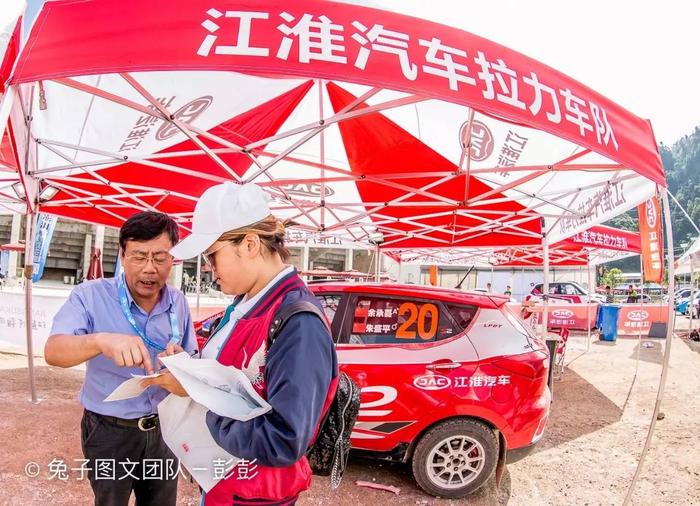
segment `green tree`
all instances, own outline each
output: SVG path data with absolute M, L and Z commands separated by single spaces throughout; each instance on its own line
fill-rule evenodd
M 662 143 L 659 146 L 659 152 L 665 171 L 669 190 L 686 210 L 695 224 L 700 225 L 700 126 L 696 126 L 692 133 L 682 137 L 670 147 Z M 677 205 L 671 200 L 671 218 L 674 242 L 674 258 L 678 258 L 687 248 L 680 244 L 690 244 L 697 238 L 698 233 Z M 609 221 L 605 225 L 632 231 L 638 231 L 638 222 L 636 208 Z M 625 272 L 640 272 L 639 257 L 634 256 L 606 264 L 609 268 L 618 268 Z
M 601 279 L 601 284 L 604 286 L 610 286 L 614 289 L 615 286 L 621 284 L 623 281 L 622 274 L 624 273 L 618 268 L 614 267 L 607 270 L 604 274 Z

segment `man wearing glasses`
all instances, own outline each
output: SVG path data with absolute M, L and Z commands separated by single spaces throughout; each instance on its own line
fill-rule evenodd
M 197 347 L 188 303 L 181 291 L 165 285 L 174 261 L 168 251 L 179 241 L 177 225 L 169 216 L 155 212 L 143 212 L 130 217 L 121 228 L 119 237 L 120 255 L 123 272 L 112 278 L 84 282 L 76 287 L 55 317 L 49 338 L 45 347 L 45 358 L 48 364 L 60 367 L 71 367 L 87 361 L 85 379 L 79 397 L 84 409 L 81 425 L 81 443 L 96 505 L 127 505 L 133 490 L 138 505 L 176 505 L 178 462 L 161 437 L 156 406 L 168 393 L 159 387 L 150 387 L 136 398 L 104 403 L 105 398 L 121 383 L 136 375 L 151 374 L 158 366 L 157 355 L 167 349 L 192 353 Z

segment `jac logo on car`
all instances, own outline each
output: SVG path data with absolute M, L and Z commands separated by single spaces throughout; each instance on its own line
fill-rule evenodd
M 484 322 L 481 325 L 485 328 L 502 328 L 503 326 L 504 325 L 500 322 L 496 320 L 492 320 Z
M 450 378 L 440 375 L 426 375 L 415 378 L 413 382 L 414 386 L 420 389 L 433 391 L 447 388 L 451 386 L 451 382 Z
M 657 215 L 655 206 L 653 200 L 648 200 L 645 205 L 646 217 L 649 228 L 654 228 L 656 225 Z
M 471 159 L 478 162 L 486 160 L 492 153 L 494 149 L 494 138 L 489 128 L 483 123 L 474 119 L 471 123 L 471 135 L 469 135 L 467 130 L 468 122 L 464 123 L 460 130 L 460 138 L 463 149 L 469 145 L 471 154 Z
M 641 310 L 634 310 L 636 311 L 631 311 L 628 315 L 628 319 L 635 321 L 641 321 L 645 320 L 649 317 L 649 313 L 647 311 Z
M 575 315 L 574 314 L 573 312 L 569 310 L 556 310 L 552 312 L 552 315 L 557 318 L 569 318 Z
M 191 101 L 180 108 L 173 115 L 174 119 L 178 120 L 184 123 L 190 124 L 206 110 L 213 103 L 213 97 L 209 96 L 202 96 Z M 163 141 L 172 137 L 181 132 L 177 126 L 169 122 L 165 122 L 158 130 L 155 136 L 158 141 Z

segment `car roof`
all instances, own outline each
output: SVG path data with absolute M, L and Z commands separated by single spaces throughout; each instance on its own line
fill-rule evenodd
M 488 294 L 472 291 L 463 291 L 455 289 L 422 285 L 389 283 L 351 283 L 340 283 L 332 282 L 313 284 L 308 287 L 316 294 L 327 292 L 360 293 L 367 293 L 375 295 L 382 295 L 429 298 L 451 303 L 475 305 L 484 308 L 496 308 L 500 307 L 510 300 L 508 296 L 496 294 Z

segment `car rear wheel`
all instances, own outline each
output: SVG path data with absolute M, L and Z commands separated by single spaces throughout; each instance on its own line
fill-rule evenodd
M 471 494 L 483 485 L 492 475 L 496 467 L 498 455 L 498 440 L 494 431 L 479 421 L 466 419 L 455 419 L 437 425 L 426 432 L 417 444 L 412 461 L 413 474 L 419 486 L 429 494 L 449 498 L 459 498 Z

